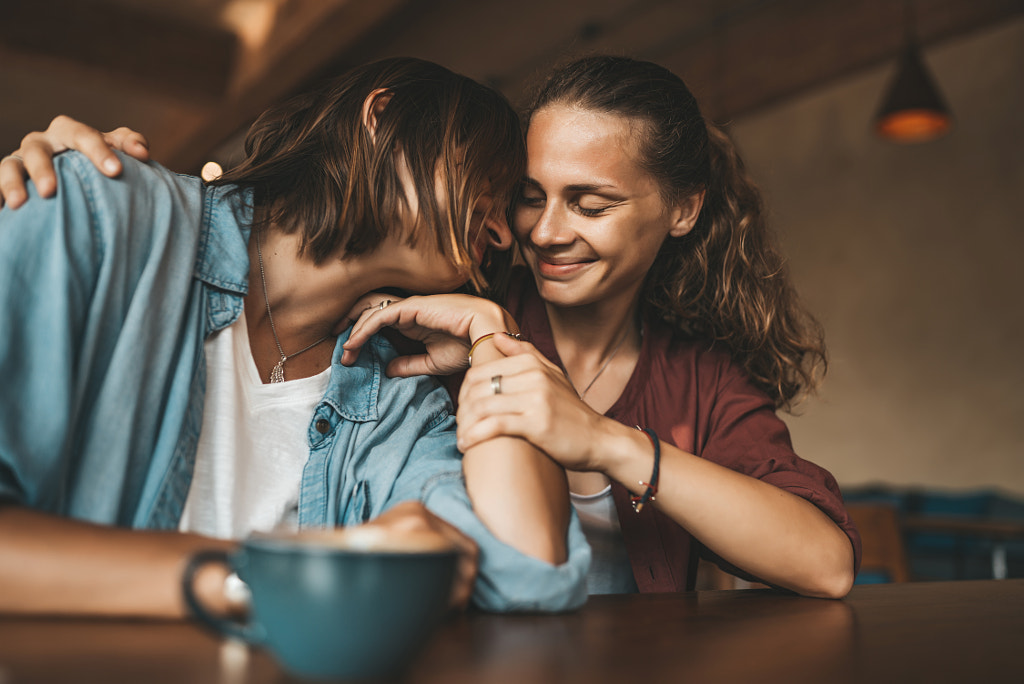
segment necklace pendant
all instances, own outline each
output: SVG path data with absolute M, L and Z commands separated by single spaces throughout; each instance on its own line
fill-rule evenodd
M 279 383 L 284 382 L 284 365 L 287 358 L 283 356 L 280 361 L 275 365 L 270 374 L 270 383 Z

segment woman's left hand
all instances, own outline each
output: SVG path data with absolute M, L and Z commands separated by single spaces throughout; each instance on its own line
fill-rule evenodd
M 457 424 L 458 446 L 463 451 L 496 436 L 512 436 L 524 439 L 567 469 L 574 470 L 599 470 L 598 454 L 594 446 L 599 443 L 601 431 L 607 419 L 596 412 L 580 399 L 560 368 L 551 363 L 530 343 L 502 336 L 494 342 L 506 358 L 476 365 L 468 371 L 460 391 Z

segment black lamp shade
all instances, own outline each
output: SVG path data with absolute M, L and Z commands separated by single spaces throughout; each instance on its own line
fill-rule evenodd
M 938 138 L 951 130 L 952 118 L 948 108 L 934 81 L 923 62 L 916 44 L 910 43 L 902 54 L 898 71 L 890 84 L 875 119 L 875 130 L 879 136 L 893 141 L 906 143 L 923 142 Z

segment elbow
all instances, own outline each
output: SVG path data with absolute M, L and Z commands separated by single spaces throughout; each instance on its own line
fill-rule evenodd
M 815 582 L 811 586 L 809 591 L 801 592 L 808 596 L 830 599 L 842 599 L 851 591 L 854 581 L 854 573 L 851 567 L 843 571 L 827 573 L 822 573 L 820 577 L 815 578 Z
M 809 581 L 806 590 L 799 592 L 809 596 L 832 599 L 842 599 L 849 593 L 853 586 L 856 574 L 854 552 L 851 544 L 844 534 L 841 543 L 837 545 L 836 552 L 827 555 L 817 567 Z

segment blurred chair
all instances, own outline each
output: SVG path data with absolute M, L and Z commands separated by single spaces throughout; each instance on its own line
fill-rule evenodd
M 861 567 L 856 583 L 901 582 L 909 581 L 909 567 L 902 533 L 896 508 L 892 505 L 879 503 L 848 503 L 845 507 L 860 532 L 863 547 Z

